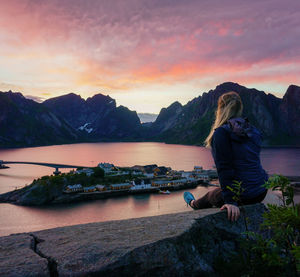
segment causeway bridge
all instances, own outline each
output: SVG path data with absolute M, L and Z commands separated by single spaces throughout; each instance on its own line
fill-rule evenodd
M 61 168 L 78 168 L 82 167 L 84 168 L 86 166 L 69 165 L 61 164 L 49 163 L 37 162 L 33 162 L 15 161 L 6 161 L 0 160 L 0 169 L 3 165 L 12 164 L 25 164 L 34 165 L 50 167 L 55 168 L 55 171 L 52 173 L 55 175 L 57 175 L 61 173 L 59 170 Z

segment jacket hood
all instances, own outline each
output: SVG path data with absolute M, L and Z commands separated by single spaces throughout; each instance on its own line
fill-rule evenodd
M 243 117 L 238 117 L 228 120 L 227 122 L 224 126 L 229 132 L 230 130 L 231 138 L 237 141 L 243 141 L 253 136 L 255 131 L 253 126 L 249 123 L 249 121 L 247 117 L 241 118 Z

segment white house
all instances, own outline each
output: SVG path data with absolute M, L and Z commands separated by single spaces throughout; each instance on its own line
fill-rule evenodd
M 204 174 L 197 174 L 194 176 L 198 179 L 202 180 L 206 182 L 210 181 L 210 178 L 208 174 L 202 173 Z
M 131 183 L 120 183 L 118 184 L 111 184 L 110 187 L 111 190 L 119 190 L 126 189 L 130 189 L 132 185 Z
M 171 186 L 172 185 L 171 181 L 172 182 L 171 180 L 153 180 L 152 182 L 152 186 L 157 187 L 167 186 Z
M 96 191 L 96 187 L 94 186 L 90 186 L 88 187 L 83 187 L 84 192 L 92 192 Z
M 192 170 L 196 173 L 203 173 L 203 167 L 201 166 L 194 166 L 194 170 Z
M 194 172 L 192 171 L 179 171 L 181 172 L 181 176 L 185 178 L 188 178 L 193 176 Z
M 112 171 L 113 167 L 114 169 L 114 164 L 106 163 L 100 163 L 99 162 L 98 167 L 102 168 L 105 172 L 106 173 Z
M 94 172 L 92 168 L 82 168 L 84 169 L 76 170 L 77 175 L 78 174 L 84 173 L 88 176 L 92 176 L 90 175 L 94 174 Z
M 132 181 L 132 187 L 129 189 L 134 191 L 135 190 L 145 189 L 149 189 L 153 188 L 151 184 L 146 184 L 145 185 L 144 180 L 142 180 L 141 183 L 142 184 L 136 185 L 134 181 Z
M 142 174 L 148 178 L 153 178 L 154 177 L 154 173 L 144 173 Z
M 66 187 L 66 191 L 71 192 L 76 192 L 83 191 L 83 188 L 81 184 L 75 184 L 73 185 L 69 185 Z
M 95 188 L 99 191 L 105 191 L 106 190 L 106 186 L 98 184 L 98 185 L 95 186 Z

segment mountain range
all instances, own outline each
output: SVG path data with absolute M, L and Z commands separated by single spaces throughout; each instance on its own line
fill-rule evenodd
M 254 89 L 250 89 L 235 83 L 228 82 L 222 84 L 211 90 L 192 100 L 183 106 L 179 102 L 175 102 L 167 108 L 162 109 L 156 120 L 150 128 L 152 128 L 153 139 L 169 143 L 192 144 L 201 145 L 207 136 L 213 123 L 218 98 L 224 93 L 231 91 L 236 91 L 241 97 L 243 104 L 243 117 L 248 117 L 249 121 L 259 129 L 263 135 L 263 146 L 272 146 L 287 145 L 300 146 L 300 87 L 291 84 L 282 98 L 279 98 L 270 93 L 266 94 L 265 92 Z
M 20 93 L 6 92 L 0 92 L 0 147 L 13 147 L 30 146 L 54 144 L 68 143 L 81 141 L 80 133 L 75 131 L 64 119 L 59 117 L 45 106 L 34 101 L 26 98 Z
M 122 106 L 116 106 L 116 101 L 109 96 L 98 94 L 85 100 L 78 95 L 73 93 L 49 99 L 41 103 L 25 98 L 21 93 L 7 92 L 0 92 L 0 147 L 14 147 L 97 141 L 155 141 L 180 144 L 202 145 L 209 132 L 214 119 L 214 115 L 217 105 L 218 97 L 227 91 L 235 91 L 241 96 L 244 108 L 243 115 L 263 133 L 263 146 L 300 146 L 300 87 L 291 84 L 282 98 L 252 88 L 248 88 L 232 82 L 222 84 L 198 97 L 194 98 L 185 105 L 175 102 L 168 107 L 162 109 L 154 122 L 141 123 L 140 119 L 136 112 Z
M 135 111 L 131 111 L 127 108 L 123 106 L 116 106 L 116 101 L 110 97 L 100 94 L 95 95 L 85 100 L 78 95 L 72 93 L 69 94 L 49 99 L 43 102 L 41 105 L 46 107 L 52 111 L 56 115 L 65 120 L 73 127 L 75 131 L 79 131 L 84 135 L 87 140 L 103 141 L 120 140 L 134 140 L 140 137 L 138 131 L 141 125 L 139 117 Z

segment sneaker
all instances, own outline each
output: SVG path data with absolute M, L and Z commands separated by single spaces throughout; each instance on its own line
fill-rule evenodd
M 188 205 L 190 205 L 193 209 L 195 208 L 191 206 L 190 203 L 192 200 L 195 200 L 194 195 L 189 192 L 184 192 L 184 196 L 183 194 L 184 199 L 187 204 Z

